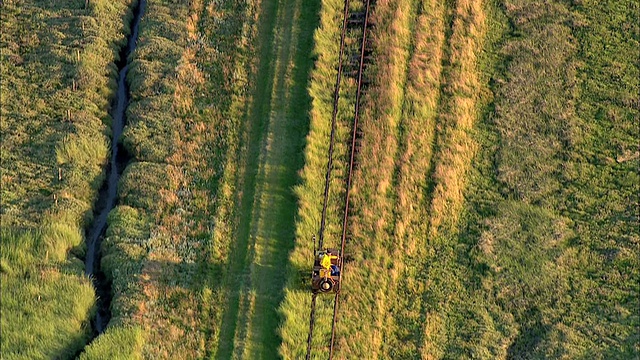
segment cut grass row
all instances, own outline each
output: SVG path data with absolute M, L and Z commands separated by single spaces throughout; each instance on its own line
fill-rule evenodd
M 384 349 L 384 356 L 390 358 L 418 358 L 422 356 L 423 348 L 428 348 L 431 344 L 425 324 L 427 320 L 423 295 L 426 285 L 426 279 L 420 265 L 428 253 L 423 243 L 427 237 L 428 225 L 425 221 L 428 217 L 428 175 L 431 169 L 435 138 L 437 111 L 440 95 L 445 39 L 445 4 L 432 1 L 418 4 L 413 54 L 410 60 L 400 132 L 401 151 L 396 161 L 396 196 L 395 221 L 393 227 L 393 240 L 399 250 L 396 256 L 403 258 L 395 272 L 396 279 L 395 296 L 390 301 L 390 310 L 393 314 L 389 327 L 392 333 L 388 345 Z
M 447 244 L 435 236 L 444 223 L 454 224 L 463 202 L 462 195 L 474 148 L 469 132 L 475 120 L 481 88 L 478 81 L 477 57 L 482 45 L 484 17 L 481 3 L 461 1 L 451 4 L 406 1 L 390 4 L 382 2 L 376 5 L 377 35 L 376 71 L 363 119 L 363 138 L 359 155 L 362 162 L 357 171 L 354 189 L 353 239 L 348 246 L 356 260 L 345 275 L 345 300 L 341 310 L 339 356 L 346 359 L 351 356 L 387 358 L 441 357 L 444 353 L 441 343 L 452 330 L 439 320 L 449 315 L 439 306 L 446 306 L 446 299 L 430 295 L 432 282 L 438 282 L 438 273 L 428 273 L 427 267 Z M 446 20 L 447 11 L 452 17 Z
M 424 358 L 464 358 L 470 356 L 487 356 L 487 354 L 470 355 L 463 342 L 450 347 L 451 339 L 464 339 L 474 333 L 467 328 L 460 327 L 456 322 L 469 316 L 468 309 L 472 308 L 465 290 L 471 282 L 468 278 L 464 255 L 460 253 L 461 245 L 457 236 L 459 216 L 464 204 L 464 195 L 468 182 L 468 176 L 478 145 L 472 134 L 482 102 L 486 100 L 485 87 L 480 81 L 480 71 L 479 60 L 486 32 L 485 6 L 484 1 L 459 1 L 449 4 L 445 22 L 450 26 L 444 29 L 446 40 L 441 77 L 440 97 L 438 102 L 434 148 L 425 191 L 426 200 L 427 231 L 415 262 L 405 277 L 416 276 L 419 280 L 414 283 L 420 292 L 420 309 L 412 308 L 413 319 L 422 320 L 422 330 L 416 338 L 420 356 Z
M 95 310 L 95 297 L 90 280 L 84 276 L 84 264 L 78 257 L 84 256 L 83 229 L 91 221 L 92 207 L 103 178 L 103 169 L 108 151 L 109 104 L 116 87 L 116 71 L 114 63 L 126 38 L 131 2 L 119 1 L 112 3 L 97 0 L 86 6 L 82 0 L 60 4 L 45 1 L 7 2 L 2 5 L 1 105 L 2 235 L 1 281 L 2 285 L 2 351 L 7 358 L 66 358 L 77 354 L 91 335 L 90 319 Z
M 402 145 L 401 132 L 407 124 L 403 112 L 407 85 L 409 81 L 409 61 L 414 55 L 418 1 L 399 1 L 395 2 L 376 2 L 372 18 L 375 27 L 370 35 L 375 45 L 374 60 L 365 74 L 370 83 L 362 102 L 361 121 L 362 138 L 358 148 L 358 166 L 354 172 L 349 230 L 352 236 L 346 250 L 355 259 L 344 268 L 343 298 L 340 304 L 339 321 L 337 325 L 336 358 L 384 358 L 383 343 L 391 347 L 393 339 L 389 335 L 393 328 L 389 315 L 391 299 L 387 295 L 394 293 L 398 269 L 402 267 L 402 246 L 394 242 L 392 237 L 397 186 L 396 181 L 396 159 Z

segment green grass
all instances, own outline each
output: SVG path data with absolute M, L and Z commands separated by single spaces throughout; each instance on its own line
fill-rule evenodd
M 312 237 L 318 233 L 320 224 L 331 124 L 331 118 L 340 41 L 340 32 L 344 5 L 339 1 L 322 1 L 320 11 L 320 27 L 314 32 L 315 45 L 313 53 L 317 57 L 308 90 L 311 99 L 310 126 L 305 149 L 305 165 L 301 172 L 301 184 L 295 188 L 299 206 L 295 228 L 295 245 L 291 253 L 284 301 L 280 307 L 283 318 L 281 329 L 282 343 L 279 354 L 286 359 L 296 359 L 305 357 L 311 298 L 309 287 L 308 271 L 312 268 L 313 254 Z M 324 247 L 339 247 L 346 180 L 346 171 L 348 151 L 347 144 L 351 126 L 355 93 L 355 80 L 343 77 L 340 92 L 335 143 L 324 240 Z M 320 296 L 317 302 L 317 318 L 322 319 L 315 324 L 312 359 L 326 357 L 330 333 L 330 321 L 333 305 L 331 296 L 324 297 Z M 355 41 L 358 36 L 357 32 L 348 33 L 346 54 L 359 48 Z M 363 6 L 358 2 L 351 2 L 354 9 Z
M 489 103 L 475 137 L 483 144 L 472 171 L 467 207 L 463 210 L 459 250 L 451 259 L 465 265 L 460 268 L 467 278 L 467 298 L 454 306 L 449 313 L 466 315 L 456 317 L 455 328 L 469 330 L 449 340 L 447 347 L 455 354 L 473 354 L 501 358 L 632 358 L 638 352 L 637 323 L 637 274 L 638 265 L 634 247 L 638 240 L 637 221 L 633 216 L 634 185 L 620 186 L 621 183 L 636 184 L 637 160 L 615 161 L 636 138 L 630 127 L 638 113 L 627 102 L 639 85 L 628 76 L 617 77 L 609 72 L 618 64 L 632 77 L 638 70 L 630 55 L 637 44 L 637 26 L 632 25 L 630 7 L 611 3 L 586 3 L 570 8 L 562 3 L 538 4 L 508 2 L 507 7 L 494 3 L 490 6 L 492 38 L 488 57 L 484 61 L 489 76 L 493 76 L 493 102 Z M 621 42 L 616 29 L 627 26 L 634 35 Z M 484 335 L 471 341 L 464 337 L 481 329 Z M 597 45 L 604 43 L 616 50 L 605 50 Z
M 311 47 L 311 37 L 315 28 L 315 12 L 313 7 L 303 6 L 300 1 L 264 3 L 258 28 L 259 45 L 256 86 L 250 100 L 252 104 L 245 121 L 250 124 L 245 167 L 242 177 L 243 188 L 238 213 L 237 227 L 231 243 L 235 252 L 231 258 L 225 283 L 228 301 L 222 320 L 218 350 L 215 357 L 219 359 L 234 358 L 260 358 L 269 359 L 277 357 L 279 339 L 278 328 L 280 321 L 277 308 L 283 296 L 284 274 L 294 235 L 293 229 L 296 206 L 293 187 L 297 182 L 297 169 L 301 167 L 301 151 L 308 120 L 303 114 L 308 113 L 309 101 L 305 91 L 312 60 L 308 55 Z
M 90 280 L 83 276 L 84 263 L 77 259 L 60 262 L 46 261 L 46 241 L 40 232 L 23 232 L 19 233 L 3 230 L 1 235 L 2 255 L 1 259 L 2 309 L 3 316 L 1 321 L 3 358 L 12 359 L 28 359 L 69 358 L 76 354 L 84 346 L 90 334 L 89 320 L 95 310 L 95 298 Z
M 2 97 L 0 103 L 2 118 L 0 122 L 2 225 L 2 258 L 1 262 L 2 298 L 2 357 L 35 359 L 70 358 L 79 352 L 91 335 L 90 319 L 95 310 L 95 296 L 90 280 L 84 276 L 83 251 L 83 229 L 91 220 L 93 203 L 102 182 L 108 147 L 109 106 L 115 87 L 115 62 L 120 47 L 126 39 L 128 20 L 131 16 L 129 0 L 110 3 L 95 0 L 87 9 L 82 1 L 63 2 L 37 1 L 18 2 L 11 1 L 3 3 L 1 46 Z
M 126 360 L 133 359 L 137 360 L 142 359 L 141 352 L 142 345 L 144 341 L 144 334 L 140 328 L 130 327 L 115 327 L 111 326 L 86 348 L 84 352 L 80 355 L 79 359 L 84 360 L 98 360 L 102 359 L 107 360 Z
M 639 71 L 636 57 L 640 36 L 632 1 L 531 2 L 522 0 L 398 1 L 375 4 L 374 58 L 365 75 L 370 79 L 363 105 L 361 146 L 354 180 L 347 252 L 355 259 L 346 266 L 337 331 L 336 358 L 424 359 L 447 358 L 632 358 L 638 354 L 639 233 L 636 213 L 639 188 L 637 142 Z M 305 355 L 310 299 L 307 274 L 312 262 L 311 240 L 319 227 L 343 2 L 328 0 L 311 4 L 298 0 L 177 3 L 165 0 L 149 2 L 128 78 L 132 96 L 123 143 L 134 158 L 119 184 L 119 206 L 110 214 L 102 266 L 113 287 L 112 320 L 106 332 L 86 347 L 80 359 L 117 358 L 301 358 Z M 68 2 L 34 1 L 5 1 L 2 13 L 2 221 L 0 268 L 2 288 L 2 351 L 6 358 L 70 358 L 85 347 L 96 302 L 90 283 L 83 273 L 83 226 L 88 223 L 108 152 L 109 103 L 115 87 L 117 49 L 124 44 L 131 2 Z M 324 245 L 338 246 L 344 200 L 347 146 L 355 95 L 353 79 L 343 78 Z M 327 357 L 333 297 L 319 297 L 312 358 Z M 358 29 L 348 32 L 347 53 L 357 49 Z

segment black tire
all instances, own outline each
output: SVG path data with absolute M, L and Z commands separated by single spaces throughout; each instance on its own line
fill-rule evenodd
M 320 291 L 323 292 L 327 293 L 332 291 L 334 287 L 334 283 L 330 280 L 322 280 L 319 284 Z M 326 287 L 325 289 L 325 285 L 328 285 L 327 289 Z

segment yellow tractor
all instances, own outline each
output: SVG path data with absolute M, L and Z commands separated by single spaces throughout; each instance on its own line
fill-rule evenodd
M 312 293 L 338 293 L 340 289 L 340 270 L 342 263 L 339 251 L 335 249 L 326 249 L 316 251 L 312 275 Z

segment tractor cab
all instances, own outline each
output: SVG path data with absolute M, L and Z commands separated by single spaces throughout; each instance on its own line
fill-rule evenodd
M 335 249 L 316 250 L 312 275 L 312 293 L 338 293 L 340 289 L 340 274 L 342 262 L 339 251 Z

